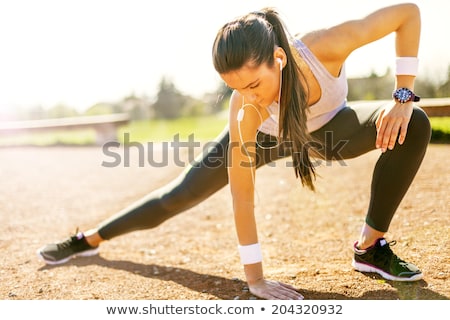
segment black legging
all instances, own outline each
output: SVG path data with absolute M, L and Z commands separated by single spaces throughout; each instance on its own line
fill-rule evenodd
M 106 240 L 133 231 L 154 228 L 166 220 L 198 204 L 228 184 L 226 155 L 229 142 L 229 133 L 226 128 L 209 147 L 173 181 L 149 194 L 99 225 L 99 235 Z M 415 107 L 408 127 L 407 136 L 403 145 L 396 144 L 393 150 L 389 150 L 380 155 L 373 172 L 370 201 L 366 218 L 367 224 L 379 231 L 386 232 L 394 214 L 415 176 L 424 156 L 431 134 L 430 122 L 422 109 Z M 357 157 L 375 148 L 376 132 L 375 122 L 383 106 L 378 102 L 347 107 L 340 111 L 333 119 L 320 129 L 312 133 L 313 137 L 319 140 L 323 146 L 318 150 L 326 160 L 341 160 Z M 257 167 L 290 155 L 288 148 L 279 147 L 265 148 L 257 147 Z M 270 136 L 259 132 L 258 141 L 272 140 Z

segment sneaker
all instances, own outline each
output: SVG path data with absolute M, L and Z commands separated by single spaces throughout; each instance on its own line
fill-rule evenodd
M 80 256 L 90 256 L 98 254 L 99 247 L 91 247 L 87 242 L 83 233 L 79 232 L 63 242 L 45 245 L 37 251 L 38 257 L 43 260 L 46 264 L 55 265 L 64 263 L 75 257 Z
M 395 240 L 388 243 L 384 238 L 379 238 L 373 246 L 363 250 L 357 248 L 357 241 L 354 245 L 354 257 L 351 265 L 357 270 L 361 272 L 372 272 L 377 273 L 387 280 L 400 281 L 416 281 L 422 279 L 423 276 L 421 271 L 414 265 L 402 260 L 392 252 L 390 246 L 395 245 L 396 241 Z

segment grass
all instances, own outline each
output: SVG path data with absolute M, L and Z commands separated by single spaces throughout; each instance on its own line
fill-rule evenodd
M 95 143 L 95 131 L 90 129 L 84 129 L 82 130 L 58 131 L 54 131 L 35 133 L 19 133 L 12 135 L 8 135 L 0 136 L 0 146 L 20 146 L 27 145 L 38 146 L 61 145 L 90 145 Z
M 173 141 L 175 135 L 179 135 L 180 141 L 187 141 L 189 136 L 193 134 L 195 141 L 205 141 L 213 139 L 223 130 L 227 123 L 226 117 L 212 116 L 205 116 L 201 117 L 190 117 L 171 120 L 147 120 L 133 121 L 118 130 L 118 141 L 123 144 L 125 141 L 142 142 L 148 142 Z M 95 143 L 95 131 L 88 129 L 86 130 L 75 130 L 63 132 L 49 132 L 32 134 L 28 133 L 0 137 L 0 146 L 5 146 L 30 145 L 37 146 L 60 145 L 91 145 Z M 439 143 L 450 143 L 450 117 L 436 117 L 430 119 L 433 131 L 432 138 L 432 142 Z
M 432 136 L 431 141 L 437 143 L 450 143 L 450 117 L 431 117 L 430 120 L 432 128 Z
M 125 141 L 141 142 L 142 143 L 152 141 L 156 142 L 165 141 L 173 141 L 175 135 L 179 135 L 180 141 L 187 141 L 189 136 L 193 134 L 195 141 L 202 141 L 214 139 L 223 129 L 227 123 L 227 118 L 216 116 L 205 116 L 203 117 L 189 117 L 171 120 L 144 120 L 134 121 L 118 129 L 118 140 L 121 144 Z M 96 136 L 94 129 L 81 129 L 83 130 L 56 131 L 33 133 L 24 133 L 0 136 L 0 146 L 22 146 L 27 145 L 38 146 L 61 145 L 91 145 L 95 144 Z
M 435 130 L 441 130 L 441 131 L 450 133 L 450 117 L 431 117 L 430 120 L 432 127 Z
M 201 141 L 214 139 L 223 129 L 227 123 L 227 119 L 217 116 L 207 116 L 203 117 L 190 117 L 171 120 L 156 120 L 136 121 L 132 122 L 127 126 L 121 128 L 118 133 L 119 142 L 123 143 L 127 132 L 129 135 L 127 139 L 131 141 L 143 142 L 152 141 L 158 142 L 163 141 L 173 141 L 175 135 L 179 135 L 179 139 L 183 141 L 188 140 L 189 135 L 194 135 L 194 139 L 197 141 Z

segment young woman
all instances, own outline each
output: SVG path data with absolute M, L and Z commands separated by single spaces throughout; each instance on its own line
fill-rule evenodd
M 425 154 L 431 132 L 428 118 L 422 110 L 413 104 L 421 98 L 414 94 L 414 83 L 418 68 L 418 53 L 421 23 L 419 8 L 413 4 L 400 4 L 381 9 L 361 19 L 348 21 L 328 29 L 312 32 L 300 37 L 291 37 L 276 11 L 269 8 L 250 13 L 226 24 L 220 29 L 214 42 L 212 55 L 215 68 L 225 82 L 233 91 L 230 106 L 229 126 L 216 140 L 216 146 L 203 154 L 176 179 L 104 222 L 98 227 L 83 233 L 79 233 L 63 242 L 47 245 L 38 250 L 38 255 L 48 264 L 63 263 L 74 257 L 96 254 L 101 242 L 132 231 L 153 228 L 169 218 L 197 204 L 229 183 L 232 197 L 239 252 L 251 293 L 264 299 L 303 299 L 302 295 L 292 286 L 264 278 L 261 253 L 254 214 L 254 194 L 255 168 L 287 156 L 292 156 L 295 174 L 304 186 L 314 189 L 315 170 L 311 157 L 319 157 L 331 160 L 356 157 L 376 148 L 382 150 L 374 169 L 370 200 L 364 225 L 354 247 L 353 268 L 363 272 L 376 272 L 386 279 L 397 281 L 414 281 L 422 278 L 422 273 L 415 265 L 403 261 L 393 253 L 384 235 L 397 208 L 413 180 Z M 390 103 L 349 107 L 346 102 L 347 88 L 345 61 L 354 50 L 394 32 L 396 36 L 396 82 Z M 326 138 L 331 132 L 334 144 L 339 141 L 346 142 L 336 155 Z

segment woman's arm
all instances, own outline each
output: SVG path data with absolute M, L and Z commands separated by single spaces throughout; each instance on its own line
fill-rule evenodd
M 230 129 L 230 142 L 228 154 L 228 170 L 230 189 L 232 195 L 233 203 L 235 225 L 239 244 L 243 246 L 250 245 L 258 243 L 256 223 L 254 213 L 254 185 L 256 162 L 255 153 L 256 131 L 260 124 L 260 118 L 255 109 L 251 107 L 245 108 L 243 118 L 238 122 L 237 117 L 242 105 L 242 96 L 236 91 L 234 91 L 230 101 L 230 117 L 229 121 Z M 247 280 L 249 284 L 263 279 L 262 263 L 255 263 L 257 264 L 244 265 Z
M 407 3 L 390 6 L 380 9 L 372 13 L 361 19 L 347 21 L 343 23 L 330 28 L 311 33 L 304 36 L 303 40 L 319 59 L 325 64 L 336 63 L 339 69 L 350 54 L 355 50 L 365 45 L 380 39 L 394 32 L 396 35 L 395 43 L 397 56 L 406 56 L 413 57 L 417 56 L 419 47 L 421 26 L 420 11 L 416 4 Z
M 239 111 L 242 106 L 242 96 L 236 91 L 234 91 L 230 101 L 230 117 L 229 121 L 230 131 L 230 142 L 228 154 L 228 170 L 230 189 L 232 194 L 234 215 L 235 224 L 239 245 L 244 246 L 258 244 L 258 239 L 254 208 L 255 204 L 254 200 L 254 196 L 256 160 L 256 133 L 258 128 L 261 124 L 261 118 L 256 109 L 252 107 L 246 107 L 240 121 L 237 120 Z M 244 264 L 244 270 L 249 288 L 251 293 L 261 298 L 268 299 L 303 299 L 302 295 L 297 292 L 296 289 L 288 285 L 272 281 L 264 280 L 262 262 Z
M 336 76 L 340 71 L 345 60 L 354 50 L 394 32 L 396 57 L 417 57 L 419 48 L 421 25 L 420 11 L 416 4 L 409 3 L 395 5 L 380 9 L 362 19 L 348 21 L 331 28 L 306 35 L 303 40 L 310 48 L 329 71 Z M 393 149 L 398 138 L 399 145 L 403 143 L 406 137 L 407 129 L 412 112 L 413 105 L 412 101 L 402 104 L 393 100 L 382 112 L 377 120 L 377 138 L 375 144 L 383 152 Z M 403 87 L 414 90 L 415 75 L 396 75 L 395 89 Z

